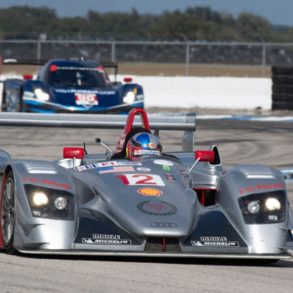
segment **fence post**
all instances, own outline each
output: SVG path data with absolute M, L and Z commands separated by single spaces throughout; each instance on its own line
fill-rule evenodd
M 37 60 L 40 60 L 41 58 L 41 44 L 42 40 L 40 38 L 37 42 Z
M 189 76 L 189 71 L 190 55 L 190 45 L 188 41 L 186 44 L 186 56 L 185 71 L 185 75 L 188 76 Z
M 266 43 L 263 42 L 262 45 L 262 77 L 266 76 L 265 75 L 266 59 Z
M 116 61 L 116 51 L 115 53 L 116 47 L 115 42 L 114 40 L 111 44 L 111 61 L 114 62 Z

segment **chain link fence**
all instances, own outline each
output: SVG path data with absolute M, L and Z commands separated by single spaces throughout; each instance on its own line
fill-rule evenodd
M 28 59 L 46 60 L 53 58 L 62 58 L 83 57 L 87 59 L 93 59 L 103 62 L 114 61 L 128 63 L 140 62 L 163 63 L 179 63 L 185 65 L 185 75 L 189 75 L 189 67 L 194 64 L 213 64 L 236 65 L 247 65 L 260 66 L 264 74 L 265 67 L 275 65 L 293 65 L 293 43 L 275 43 L 257 42 L 253 43 L 221 42 L 167 42 L 145 41 L 99 41 L 61 40 L 2 40 L 0 43 L 0 53 L 3 58 Z

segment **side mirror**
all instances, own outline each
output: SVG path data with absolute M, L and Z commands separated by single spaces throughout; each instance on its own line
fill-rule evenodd
M 195 151 L 195 160 L 198 160 L 204 162 L 209 162 L 211 163 L 215 161 L 215 152 L 212 150 L 197 150 L 199 151 Z
M 125 83 L 129 83 L 133 81 L 132 77 L 124 77 L 124 79 L 123 79 Z
M 24 80 L 32 80 L 33 79 L 33 75 L 31 74 L 24 74 L 23 77 Z
M 113 153 L 112 149 L 105 144 L 100 138 L 96 138 L 95 141 L 96 139 L 97 144 L 99 144 L 103 146 L 108 152 L 110 152 L 111 155 Z
M 64 147 L 63 150 L 63 158 L 69 158 L 74 159 L 72 158 L 79 159 L 83 159 L 85 155 L 85 151 L 84 148 L 76 147 Z

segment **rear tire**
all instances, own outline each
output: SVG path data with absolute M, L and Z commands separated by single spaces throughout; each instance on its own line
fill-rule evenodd
M 5 87 L 3 83 L 2 97 L 1 108 L 1 112 L 6 112 L 6 95 L 5 97 L 6 92 L 5 91 Z
M 5 177 L 3 184 L 2 192 L 1 223 L 1 229 L 4 246 L 4 248 L 8 254 L 15 254 L 16 251 L 13 245 L 14 240 L 15 222 L 15 185 L 13 173 L 12 171 L 9 171 Z
M 8 90 L 7 90 L 4 85 L 3 92 L 3 94 L 1 110 L 4 112 L 22 112 L 22 107 L 23 109 L 22 102 L 21 89 L 19 92 Z

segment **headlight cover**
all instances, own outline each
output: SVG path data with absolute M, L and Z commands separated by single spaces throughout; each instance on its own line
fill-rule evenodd
M 260 211 L 260 202 L 258 201 L 250 201 L 247 205 L 247 209 L 250 214 L 258 214 Z
M 281 209 L 281 205 L 280 201 L 276 198 L 272 197 L 270 197 L 265 200 L 265 208 L 269 211 L 277 211 Z
M 42 88 L 36 88 L 34 91 L 35 96 L 38 100 L 43 101 L 48 101 L 50 98 L 49 94 L 41 89 Z
M 31 203 L 33 207 L 41 208 L 47 206 L 49 204 L 49 200 L 48 196 L 45 192 L 39 191 L 34 191 L 36 192 L 32 192 L 31 197 Z
M 42 187 L 35 186 L 30 184 L 26 184 L 25 189 L 29 204 L 32 212 L 32 216 L 36 217 L 53 219 L 57 219 L 72 220 L 74 215 L 74 203 L 73 196 L 70 192 Z
M 130 104 L 134 102 L 136 97 L 135 93 L 132 91 L 128 91 L 124 97 L 123 100 L 124 103 Z
M 285 191 L 282 190 L 278 191 L 268 192 L 264 193 L 252 194 L 245 196 L 239 198 L 239 203 L 245 223 L 248 224 L 264 224 L 284 222 L 286 218 L 286 195 Z

